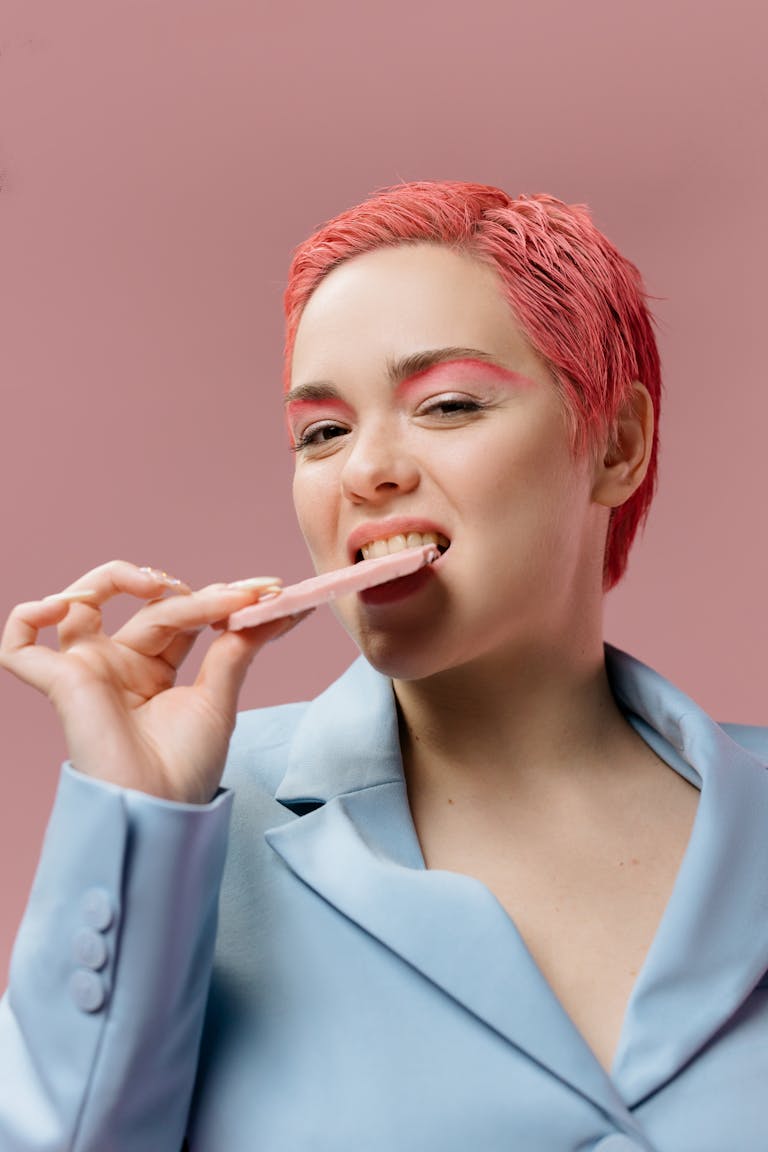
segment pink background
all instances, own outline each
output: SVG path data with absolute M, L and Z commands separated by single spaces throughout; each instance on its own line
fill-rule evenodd
M 768 400 L 757 334 L 764 332 L 767 180 L 765 46 L 768 25 L 762 0 L 708 0 L 490 2 L 388 0 L 387 4 L 238 0 L 4 0 L 0 20 L 0 307 L 3 561 L 0 567 L 0 617 L 17 601 L 53 592 L 104 559 L 118 556 L 166 568 L 195 584 L 275 572 L 292 581 L 310 572 L 289 502 L 290 461 L 281 426 L 282 291 L 291 251 L 318 224 L 385 184 L 414 179 L 465 179 L 589 204 L 599 227 L 642 269 L 655 303 L 666 383 L 660 492 L 626 580 L 606 601 L 606 637 L 669 676 L 719 719 L 768 724 L 763 662 L 768 621 L 763 592 L 768 566 L 764 518 Z M 4 785 L 0 824 L 0 977 L 28 889 L 65 749 L 46 700 L 0 673 Z M 258 661 L 244 693 L 245 707 L 314 695 L 353 659 L 352 644 L 324 609 Z

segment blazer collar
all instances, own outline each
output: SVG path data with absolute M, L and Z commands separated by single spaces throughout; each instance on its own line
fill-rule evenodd
M 426 870 L 409 811 L 398 737 L 397 712 L 391 682 L 360 659 L 306 709 L 292 740 L 289 765 L 275 797 L 296 811 L 319 810 L 266 833 L 269 843 L 293 871 L 334 906 L 401 957 L 479 1019 L 595 1103 L 645 1146 L 628 1107 L 662 1087 L 730 1018 L 768 967 L 768 785 L 763 764 L 738 744 L 681 691 L 632 656 L 605 645 L 606 669 L 615 697 L 628 719 L 660 756 L 702 790 L 693 830 L 668 904 L 631 996 L 611 1078 L 607 1077 L 541 975 L 511 920 L 483 884 L 455 873 Z
M 606 648 L 606 661 L 614 692 L 630 721 L 662 757 L 700 786 L 701 794 L 693 829 L 668 904 L 630 999 L 612 1073 L 629 1103 L 636 1102 L 671 1078 L 729 1021 L 768 969 L 768 780 L 765 763 L 735 741 L 692 700 L 644 664 L 617 650 Z
M 391 682 L 360 656 L 345 673 L 307 706 L 291 742 L 287 771 L 276 793 L 276 799 L 288 805 L 303 801 L 325 801 L 335 796 L 404 778 L 400 753 L 396 703 Z
M 304 801 L 326 801 L 335 796 L 403 778 L 396 705 L 391 680 L 375 670 L 360 656 L 343 674 L 307 706 L 290 743 L 287 767 L 275 797 L 287 805 Z M 705 731 L 718 740 L 726 737 L 720 752 L 743 763 L 763 763 L 737 743 L 688 696 L 648 666 L 607 642 L 604 647 L 607 676 L 615 697 L 630 722 L 659 755 L 700 789 L 704 765 L 697 766 L 702 748 L 701 739 Z

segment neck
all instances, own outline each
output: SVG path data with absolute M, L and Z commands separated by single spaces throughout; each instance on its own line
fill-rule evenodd
M 541 646 L 448 670 L 422 680 L 393 682 L 400 715 L 403 758 L 410 791 L 483 793 L 500 797 L 519 787 L 551 786 L 554 781 L 596 776 L 612 762 L 618 749 L 637 739 L 613 698 L 605 668 L 602 639 L 598 635 L 591 645 L 574 644 L 572 649 Z

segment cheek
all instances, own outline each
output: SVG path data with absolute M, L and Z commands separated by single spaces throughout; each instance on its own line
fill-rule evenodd
M 505 546 L 510 532 L 518 539 L 521 532 L 530 545 L 531 538 L 543 544 L 545 540 L 570 530 L 576 509 L 583 501 L 583 478 L 559 443 L 553 444 L 544 439 L 508 436 L 500 443 L 485 445 L 485 451 L 463 460 L 461 470 L 453 474 L 464 482 L 461 503 L 471 522 L 493 532 L 500 546 Z
M 332 492 L 322 475 L 315 474 L 311 476 L 305 470 L 297 470 L 294 475 L 293 484 L 293 503 L 300 529 L 310 551 L 314 557 L 322 550 L 323 543 L 330 540 L 330 529 L 335 517 Z
M 534 505 L 547 503 L 554 483 L 553 469 L 545 454 L 524 439 L 507 436 L 493 441 L 474 445 L 472 452 L 463 452 L 455 459 L 451 472 L 463 505 L 472 510 L 472 515 L 484 521 L 508 514 L 514 517 Z

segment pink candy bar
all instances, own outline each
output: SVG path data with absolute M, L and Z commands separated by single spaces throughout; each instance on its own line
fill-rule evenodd
M 323 574 L 286 587 L 254 604 L 234 612 L 228 617 L 227 626 L 229 630 L 238 630 L 304 611 L 344 595 L 360 591 L 412 573 L 438 558 L 440 552 L 434 544 L 427 544 L 402 550 L 376 559 L 365 560 L 341 569 Z

